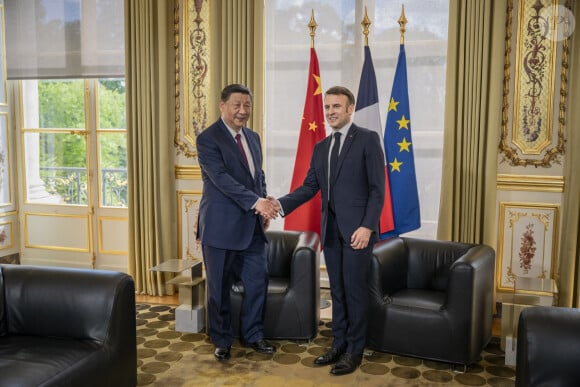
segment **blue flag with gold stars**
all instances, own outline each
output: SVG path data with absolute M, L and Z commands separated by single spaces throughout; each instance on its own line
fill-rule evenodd
M 417 229 L 421 226 L 419 201 L 414 160 L 413 144 L 411 134 L 411 124 L 407 80 L 406 58 L 404 45 L 400 44 L 400 51 L 387 112 L 387 116 L 383 140 L 386 158 L 386 168 L 388 173 L 394 222 L 394 230 L 381 234 L 381 239 L 399 235 Z

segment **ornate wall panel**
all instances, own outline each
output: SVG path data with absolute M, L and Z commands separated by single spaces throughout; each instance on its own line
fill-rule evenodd
M 565 122 L 569 45 L 569 38 L 574 28 L 574 18 L 569 9 L 569 1 L 565 2 L 567 7 L 560 5 L 557 0 L 522 0 L 514 2 L 508 0 L 503 107 L 501 138 L 499 148 L 504 160 L 515 166 L 551 167 L 552 163 L 560 163 L 565 150 Z M 515 31 L 515 53 L 512 53 L 513 37 Z M 517 18 L 514 25 L 514 13 Z M 515 65 L 511 64 L 515 56 Z
M 181 246 L 180 259 L 202 259 L 201 244 L 196 240 L 198 220 L 199 205 L 201 198 L 201 191 L 194 190 L 196 191 L 178 191 L 177 195 L 178 211 L 180 220 L 178 224 L 178 234 L 179 238 L 178 242 L 178 246 Z
M 559 217 L 559 205 L 555 204 L 529 203 L 500 202 L 500 221 L 499 240 L 497 256 L 498 261 L 497 286 L 500 291 L 512 291 L 516 277 L 527 277 L 547 279 L 553 278 L 557 267 L 557 248 Z
M 208 118 L 207 103 L 209 84 L 209 59 L 210 55 L 209 44 L 209 5 L 207 0 L 176 0 L 174 11 L 174 32 L 176 61 L 175 68 L 176 115 L 175 142 L 178 152 L 189 158 L 196 157 L 195 142 L 195 136 L 206 127 Z

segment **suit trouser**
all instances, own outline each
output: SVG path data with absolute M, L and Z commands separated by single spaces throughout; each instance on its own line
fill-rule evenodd
M 329 278 L 332 301 L 332 316 L 333 348 L 358 355 L 362 354 L 366 343 L 368 301 L 369 295 L 368 277 L 372 252 L 372 244 L 361 250 L 355 250 L 350 247 L 350 235 L 340 235 L 334 214 L 329 211 L 327 221 L 326 240 L 324 246 L 324 256 Z
M 256 229 L 249 247 L 243 250 L 228 250 L 216 248 L 203 244 L 202 247 L 207 276 L 208 296 L 208 333 L 215 347 L 226 347 L 231 346 L 234 337 L 231 323 L 231 314 L 230 291 L 234 281 L 237 277 L 243 282 L 244 292 L 240 316 L 241 341 L 251 343 L 263 338 L 263 330 L 264 308 L 266 299 L 268 282 L 268 271 L 265 241 L 258 223 Z

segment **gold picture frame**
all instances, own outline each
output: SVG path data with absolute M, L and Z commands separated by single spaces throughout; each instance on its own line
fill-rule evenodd
M 506 38 L 501 137 L 499 147 L 504 160 L 515 166 L 551 167 L 552 163 L 561 163 L 561 157 L 565 152 L 565 122 L 569 44 L 569 37 L 572 32 L 573 14 L 569 11 L 570 1 L 566 0 L 564 7 L 556 0 L 540 2 L 536 0 L 521 0 L 517 2 L 517 24 L 512 24 L 514 11 L 513 0 L 508 0 L 506 30 Z M 512 67 L 512 37 L 514 27 L 516 31 L 516 39 L 515 66 Z M 555 94 L 558 73 L 560 78 L 559 93 Z M 512 70 L 515 74 L 512 85 Z M 552 117 L 557 114 L 557 123 Z M 558 67 L 557 60 L 558 56 L 561 60 Z
M 560 205 L 556 204 L 528 203 L 500 202 L 500 219 L 497 272 L 497 290 L 502 291 L 512 291 L 516 277 L 523 277 L 547 279 L 554 278 L 554 274 L 557 267 L 557 243 Z
M 208 31 L 209 25 L 209 5 L 207 0 L 175 0 L 174 7 L 174 38 L 175 60 L 175 113 L 176 119 L 174 142 L 178 152 L 188 158 L 197 157 L 195 142 L 196 135 L 207 126 L 208 113 L 207 106 L 209 87 L 209 75 L 210 39 Z

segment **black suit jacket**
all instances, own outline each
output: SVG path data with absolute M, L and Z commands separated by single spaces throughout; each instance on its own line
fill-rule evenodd
M 336 219 L 341 235 L 348 240 L 358 227 L 363 226 L 373 230 L 371 244 L 378 240 L 380 216 L 384 201 L 385 187 L 385 163 L 380 138 L 376 132 L 352 124 L 344 141 L 339 157 L 333 190 Z M 329 196 L 328 177 L 328 164 L 331 135 L 315 145 L 309 169 L 303 184 L 291 193 L 279 198 L 285 216 L 311 198 L 320 190 L 322 198 L 322 214 L 321 225 L 322 241 L 325 242 L 325 234 L 328 215 L 328 200 Z

